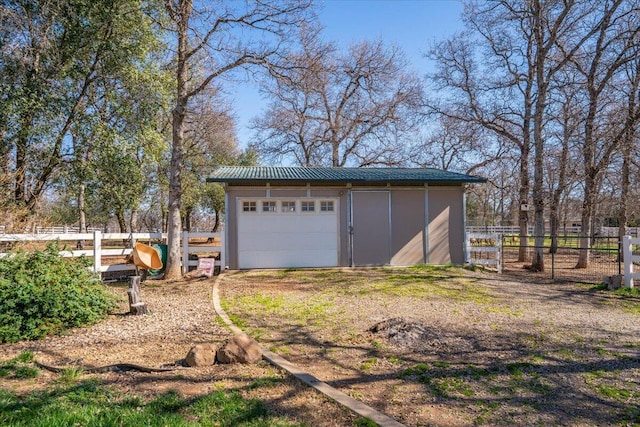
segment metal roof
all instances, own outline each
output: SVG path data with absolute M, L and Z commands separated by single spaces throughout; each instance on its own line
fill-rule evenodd
M 207 178 L 207 182 L 246 183 L 264 183 L 268 182 L 275 183 L 307 182 L 326 183 L 460 183 L 479 183 L 486 182 L 485 178 L 430 168 L 345 168 L 323 167 L 258 167 L 236 166 L 223 166 L 216 169 L 211 177 Z

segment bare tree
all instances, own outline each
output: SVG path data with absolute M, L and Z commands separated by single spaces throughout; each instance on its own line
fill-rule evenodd
M 492 10 L 481 12 L 476 5 L 468 5 L 465 14 L 470 30 L 456 34 L 450 38 L 436 44 L 429 50 L 428 57 L 437 63 L 437 70 L 430 76 L 440 97 L 431 99 L 428 106 L 429 113 L 448 118 L 470 126 L 480 126 L 495 135 L 494 139 L 517 150 L 519 173 L 519 187 L 518 216 L 520 243 L 518 261 L 527 261 L 529 211 L 519 207 L 528 205 L 530 189 L 530 178 L 531 128 L 534 102 L 533 69 L 528 63 L 529 44 L 517 45 L 520 28 L 510 27 L 502 16 L 494 16 Z M 475 50 L 478 45 L 482 46 L 486 53 L 483 63 Z
M 237 145 L 235 123 L 230 114 L 231 109 L 216 91 L 206 90 L 199 96 L 195 97 L 185 122 L 185 143 L 182 204 L 183 226 L 186 231 L 191 231 L 191 221 L 193 212 L 202 205 L 203 199 L 208 192 L 207 185 L 203 180 L 217 166 L 224 164 L 232 164 L 240 155 Z
M 576 173 L 577 165 L 571 160 L 576 158 L 572 152 L 571 147 L 576 145 L 577 133 L 581 124 L 580 120 L 578 94 L 575 86 L 568 82 L 561 81 L 553 91 L 550 97 L 553 106 L 550 113 L 550 129 L 547 136 L 549 141 L 555 141 L 555 144 L 547 148 L 545 174 L 550 197 L 549 206 L 549 220 L 551 240 L 550 253 L 556 253 L 558 246 L 558 235 L 560 227 L 560 206 L 563 197 L 576 179 Z
M 172 113 L 172 145 L 169 172 L 168 221 L 168 257 L 164 278 L 170 279 L 180 277 L 180 256 L 182 177 L 184 166 L 185 121 L 191 100 L 223 76 L 240 67 L 251 65 L 267 65 L 277 52 L 294 26 L 301 26 L 306 17 L 305 13 L 311 6 L 310 1 L 286 0 L 267 2 L 258 0 L 245 2 L 217 2 L 194 9 L 192 0 L 165 0 L 165 7 L 175 35 L 175 103 Z
M 435 82 L 454 93 L 443 102 L 432 104 L 432 111 L 468 123 L 478 124 L 495 133 L 518 149 L 520 154 L 520 196 L 522 208 L 519 215 L 520 233 L 519 261 L 524 261 L 526 255 L 528 215 L 525 208 L 532 189 L 535 243 L 531 265 L 534 270 L 544 271 L 543 251 L 545 228 L 545 207 L 546 193 L 544 188 L 545 130 L 548 121 L 549 93 L 559 71 L 563 70 L 598 30 L 600 21 L 593 14 L 594 7 L 590 1 L 570 0 L 561 2 L 493 0 L 481 3 L 469 3 L 464 13 L 470 30 L 436 46 L 429 55 L 439 63 L 439 70 L 433 76 Z M 478 41 L 485 51 L 480 63 L 474 45 Z M 530 188 L 530 154 L 533 154 L 533 186 Z
M 584 194 L 581 214 L 580 253 L 576 268 L 586 268 L 589 263 L 590 248 L 591 242 L 590 237 L 593 233 L 594 208 L 597 200 L 598 188 L 602 182 L 604 172 L 608 166 L 612 155 L 619 147 L 619 141 L 632 123 L 625 120 L 620 123 L 619 116 L 610 114 L 610 106 L 613 101 L 613 84 L 624 66 L 637 58 L 637 39 L 640 32 L 639 12 L 638 5 L 624 0 L 603 2 L 593 39 L 574 60 L 575 70 L 584 78 L 581 83 L 587 101 L 584 119 L 584 141 L 582 147 L 582 158 L 584 166 Z
M 637 146 L 637 140 L 640 133 L 638 129 L 640 121 L 640 56 L 625 66 L 625 92 L 627 96 L 627 102 L 624 109 L 625 123 L 625 131 L 621 136 L 620 142 L 622 155 L 622 162 L 620 180 L 620 187 L 621 191 L 618 221 L 620 242 L 626 233 L 626 227 L 628 223 L 629 202 L 631 182 L 631 168 L 633 164 L 632 154 Z
M 365 166 L 380 164 L 396 165 L 404 161 L 401 139 L 417 122 L 422 99 L 421 81 L 406 70 L 408 62 L 398 47 L 388 47 L 381 41 L 363 41 L 353 45 L 343 54 L 331 43 L 321 41 L 319 32 L 305 32 L 302 38 L 303 51 L 283 58 L 282 72 L 273 83 L 265 86 L 264 91 L 273 100 L 264 116 L 254 121 L 257 151 L 267 157 L 278 159 L 291 159 L 300 165 Z
M 520 21 L 531 35 L 526 39 L 531 40 L 530 63 L 534 70 L 535 99 L 533 121 L 534 166 L 533 193 L 535 246 L 531 267 L 539 272 L 544 270 L 545 207 L 544 176 L 545 141 L 544 128 L 547 118 L 548 98 L 550 87 L 554 82 L 559 71 L 563 69 L 596 29 L 587 27 L 586 34 L 579 32 L 590 12 L 589 8 L 580 8 L 577 1 L 549 2 L 534 0 L 527 3 L 522 9 L 512 8 L 511 12 L 520 17 Z M 511 2 L 505 1 L 506 6 Z

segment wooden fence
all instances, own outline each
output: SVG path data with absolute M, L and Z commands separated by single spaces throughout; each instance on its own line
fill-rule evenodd
M 71 257 L 84 256 L 93 258 L 93 271 L 101 273 L 135 271 L 135 265 L 128 263 L 104 263 L 107 257 L 120 257 L 124 258 L 131 254 L 133 243 L 137 241 L 166 243 L 167 239 L 166 233 L 106 233 L 96 230 L 91 233 L 30 234 L 0 234 L 0 243 L 4 246 L 19 243 L 59 241 L 69 246 L 76 246 L 77 242 L 83 241 L 89 249 L 64 250 L 59 253 L 65 257 Z M 223 233 L 197 233 L 183 232 L 181 240 L 182 266 L 183 273 L 187 273 L 191 267 L 198 265 L 198 254 L 204 254 L 206 258 L 211 258 L 210 254 L 217 254 L 215 263 L 222 271 L 226 265 L 224 250 Z M 5 253 L 0 253 L 0 257 L 8 255 Z

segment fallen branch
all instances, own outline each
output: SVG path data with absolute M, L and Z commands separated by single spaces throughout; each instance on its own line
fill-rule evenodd
M 156 368 L 127 363 L 120 363 L 102 366 L 100 367 L 90 367 L 77 365 L 72 367 L 59 367 L 47 365 L 36 361 L 33 362 L 40 368 L 56 373 L 60 373 L 66 369 L 80 369 L 85 372 L 90 373 L 124 372 L 129 371 L 135 371 L 147 373 L 162 372 L 168 372 L 181 369 L 187 369 L 184 367 L 177 366 L 173 367 L 166 367 Z

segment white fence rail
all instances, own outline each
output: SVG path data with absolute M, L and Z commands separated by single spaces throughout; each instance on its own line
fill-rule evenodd
M 467 233 L 465 245 L 465 254 L 466 258 L 465 263 L 473 265 L 493 265 L 497 269 L 498 273 L 502 273 L 501 245 L 502 247 L 502 235 L 495 233 Z
M 56 226 L 42 227 L 38 226 L 34 229 L 36 234 L 45 234 L 80 233 L 80 228 L 76 226 L 68 226 Z M 91 233 L 95 231 L 100 231 L 100 229 L 92 227 L 87 227 L 87 232 Z
M 128 256 L 132 251 L 132 241 L 149 241 L 153 240 L 166 242 L 167 235 L 163 233 L 104 233 L 97 230 L 92 233 L 31 234 L 6 234 L 0 235 L 0 243 L 35 242 L 45 242 L 50 241 L 71 242 L 75 243 L 79 241 L 91 242 L 92 249 L 82 250 L 65 250 L 60 252 L 61 256 L 70 257 L 84 256 L 93 258 L 93 271 L 101 273 L 131 271 L 135 270 L 135 265 L 126 263 L 120 263 L 108 265 L 103 265 L 103 257 L 115 256 L 120 257 Z M 192 259 L 192 254 L 219 253 L 219 260 L 215 260 L 215 265 L 220 267 L 220 270 L 224 270 L 226 266 L 223 237 L 225 233 L 197 233 L 183 232 L 181 241 L 182 265 L 182 273 L 187 273 L 190 267 L 198 265 L 198 259 Z M 205 243 L 189 242 L 194 239 L 206 239 Z M 6 256 L 8 253 L 0 253 L 0 257 Z M 127 248 L 123 242 L 130 242 Z M 103 245 L 104 242 L 108 242 L 109 246 Z M 122 246 L 116 248 L 111 246 Z
M 519 226 L 466 226 L 466 232 L 469 233 L 499 234 L 508 235 L 515 235 L 519 234 L 520 230 Z M 558 235 L 565 235 L 578 234 L 580 231 L 580 227 L 565 227 L 558 230 Z M 527 232 L 528 235 L 534 235 L 534 227 L 529 225 Z M 546 229 L 545 232 L 550 233 L 550 229 Z
M 633 245 L 640 245 L 640 238 L 634 238 L 629 235 L 625 235 L 623 238 L 623 247 L 624 269 L 624 284 L 626 288 L 634 288 L 634 279 L 640 278 L 640 272 L 634 272 L 634 262 L 640 262 L 640 255 L 633 255 Z
M 466 233 L 496 233 L 506 235 L 518 235 L 520 230 L 518 226 L 466 226 Z M 607 227 L 603 226 L 597 228 L 595 232 L 597 236 L 606 237 L 618 237 L 619 229 L 618 227 Z M 558 236 L 571 235 L 579 235 L 581 228 L 580 226 L 569 226 L 567 227 L 561 227 L 558 231 Z M 625 234 L 640 237 L 640 227 L 625 227 Z M 533 236 L 534 234 L 534 226 L 528 226 L 528 235 Z M 549 234 L 551 229 L 547 228 L 544 233 Z

